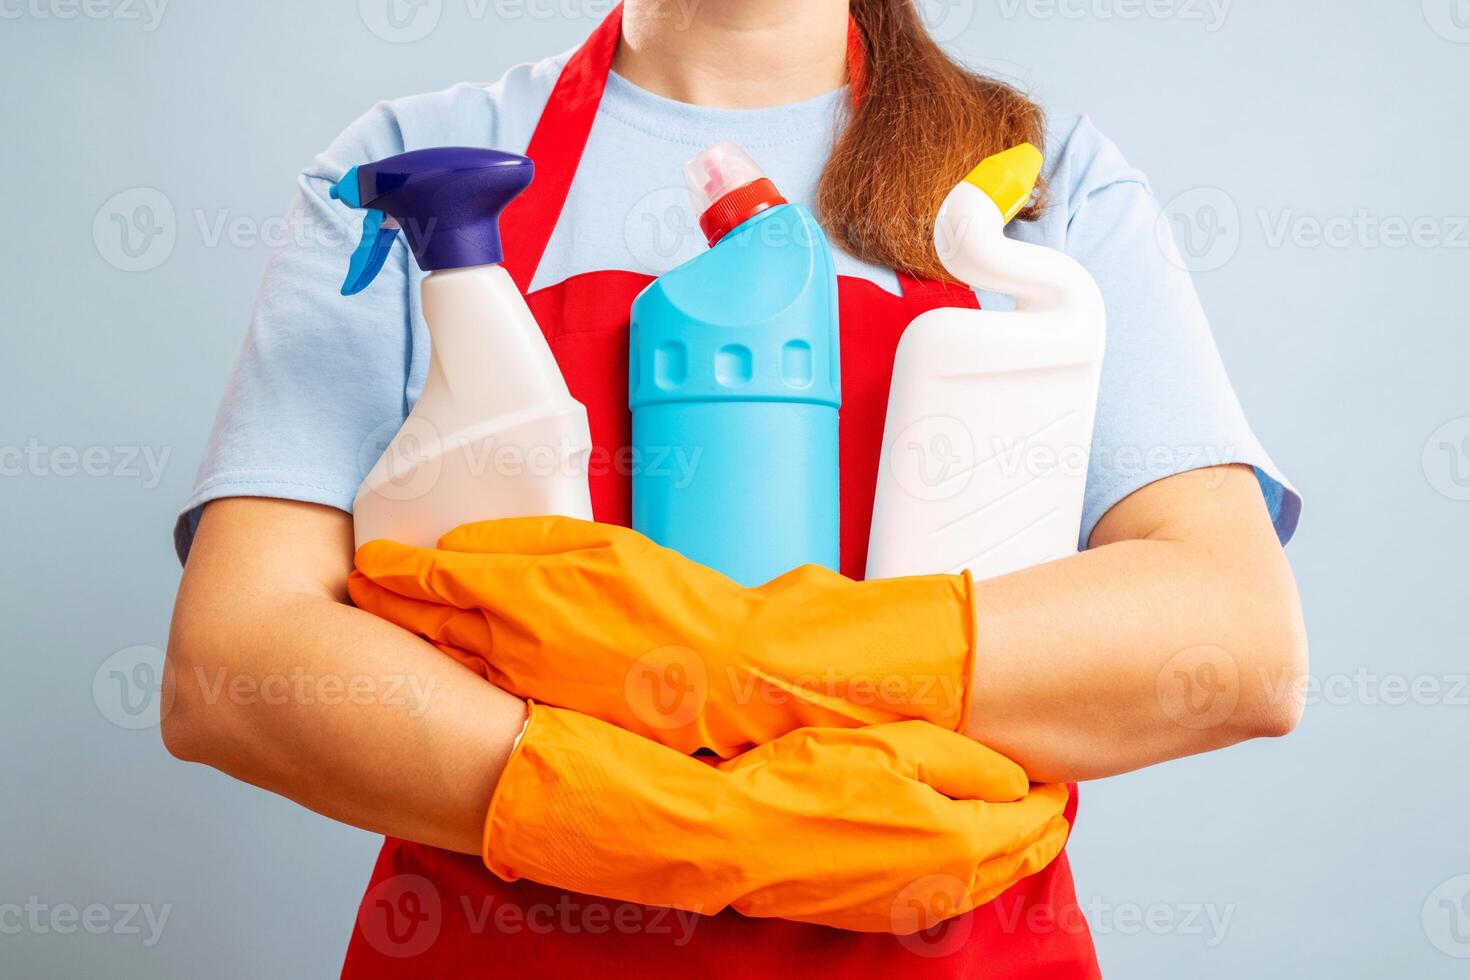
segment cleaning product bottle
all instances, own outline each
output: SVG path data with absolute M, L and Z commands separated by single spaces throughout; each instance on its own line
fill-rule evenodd
M 498 215 L 532 180 L 534 166 L 528 158 L 486 149 L 438 148 L 415 151 L 351 169 L 331 191 L 331 197 L 367 212 L 361 244 L 354 255 L 342 293 L 349 296 L 365 289 L 382 268 L 401 229 L 420 267 L 431 273 L 422 281 L 422 306 L 430 335 L 431 359 L 423 391 L 413 410 L 361 486 L 353 507 L 356 544 L 382 538 L 431 547 L 441 535 L 464 523 L 505 517 L 555 515 L 592 519 L 587 470 L 591 441 L 585 408 L 572 398 L 544 337 L 514 282 L 503 268 Z
M 631 312 L 630 405 L 633 415 L 633 526 L 654 540 L 748 585 L 759 585 L 805 563 L 839 567 L 838 420 L 840 381 L 836 275 L 828 242 L 810 211 L 787 202 L 746 153 L 727 141 L 700 153 L 683 170 L 710 249 L 658 279 L 637 296 Z
M 949 194 L 937 218 L 935 240 L 940 260 L 954 278 L 973 287 L 1009 295 L 1016 301 L 1014 311 L 934 310 L 917 317 L 902 337 L 896 356 L 870 540 L 869 577 L 887 577 L 968 570 L 978 579 L 991 578 L 1077 552 L 1105 334 L 1105 307 L 1099 289 L 1084 267 L 1062 252 L 1006 238 L 1003 228 L 1029 202 L 1042 165 L 1042 153 L 1027 143 L 985 160 Z

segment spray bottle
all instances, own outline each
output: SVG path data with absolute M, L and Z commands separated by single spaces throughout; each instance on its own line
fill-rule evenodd
M 917 317 L 902 337 L 896 356 L 871 533 L 868 575 L 875 578 L 968 570 L 978 579 L 992 578 L 1077 552 L 1105 336 L 1105 307 L 1099 289 L 1084 267 L 1062 252 L 1006 238 L 1003 228 L 1029 202 L 1042 165 L 1042 154 L 1028 143 L 985 160 L 948 195 L 936 222 L 935 240 L 940 260 L 954 278 L 973 287 L 1013 296 L 1015 311 L 934 310 Z
M 840 381 L 836 275 L 828 242 L 810 211 L 787 202 L 755 163 L 732 143 L 721 143 L 697 155 L 683 170 L 710 250 L 659 278 L 636 298 L 631 311 L 630 389 L 636 469 L 633 480 L 633 527 L 643 534 L 746 585 L 758 585 L 806 563 L 837 569 L 839 558 L 838 420 Z
M 430 334 L 431 360 L 422 394 L 405 422 L 362 484 L 353 507 L 356 544 L 384 538 L 419 546 L 434 546 L 440 536 L 464 523 L 507 517 L 555 515 L 592 519 L 587 473 L 591 442 L 585 408 L 571 396 L 548 345 L 516 285 L 504 269 L 498 222 L 500 213 L 531 181 L 534 170 L 530 159 L 487 149 L 437 148 L 411 152 L 351 169 L 331 191 L 332 198 L 367 212 L 361 244 L 353 256 L 342 294 L 351 295 L 366 289 L 383 266 L 401 229 L 420 267 L 430 273 L 422 282 L 422 306 Z

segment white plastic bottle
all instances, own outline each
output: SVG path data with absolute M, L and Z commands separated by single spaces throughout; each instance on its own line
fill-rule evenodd
M 502 209 L 529 183 L 533 170 L 529 159 L 489 150 L 447 148 L 413 152 L 351 170 L 334 189 L 332 196 L 369 212 L 363 238 L 342 292 L 350 295 L 366 287 L 382 266 L 398 230 L 403 230 L 421 267 L 431 272 L 422 283 L 423 310 L 430 334 L 431 360 L 423 391 L 411 413 L 362 484 L 353 507 L 356 545 L 383 538 L 426 547 L 462 523 L 509 517 L 554 515 L 592 519 L 587 472 L 592 443 L 585 408 L 573 399 L 543 335 L 513 280 L 499 264 L 502 258 L 497 222 Z
M 1037 148 L 1024 144 L 985 161 L 950 193 L 938 216 L 935 235 L 939 257 L 953 277 L 973 287 L 1014 297 L 1015 311 L 933 310 L 915 319 L 902 338 L 896 356 L 871 533 L 868 576 L 887 577 L 968 570 L 978 579 L 992 578 L 1077 552 L 1106 328 L 1104 301 L 1093 279 L 1079 263 L 1058 251 L 1005 238 L 1004 227 L 1030 198 L 1043 161 Z

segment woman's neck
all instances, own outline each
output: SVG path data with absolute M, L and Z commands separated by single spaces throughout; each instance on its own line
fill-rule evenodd
M 759 108 L 802 101 L 842 87 L 847 76 L 848 0 L 626 0 L 622 41 L 613 67 L 633 84 L 667 98 L 698 105 L 725 108 Z

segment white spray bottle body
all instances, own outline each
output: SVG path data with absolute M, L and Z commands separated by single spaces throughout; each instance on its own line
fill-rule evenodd
M 976 579 L 988 579 L 1077 553 L 1106 330 L 1105 304 L 1095 282 L 1081 265 L 1060 251 L 1009 239 L 1003 234 L 1007 216 L 987 192 L 968 180 L 951 191 L 936 222 L 936 243 L 941 260 L 953 277 L 975 288 L 1010 295 L 1017 304 L 1013 311 L 942 308 L 918 316 L 903 336 L 896 355 L 871 532 L 868 575 L 879 578 L 969 570 Z
M 361 486 L 353 508 L 356 546 L 379 538 L 432 548 L 442 535 L 462 524 L 499 518 L 554 515 L 592 520 L 587 468 L 592 447 L 586 409 L 572 397 L 543 334 L 510 276 L 499 264 L 430 272 L 422 283 L 423 310 L 430 334 L 431 360 L 421 397 Z

